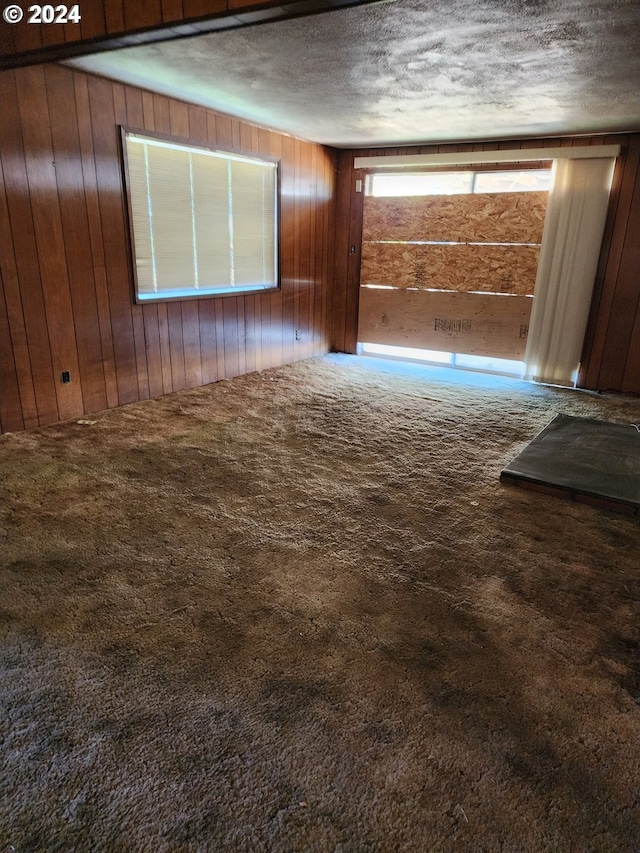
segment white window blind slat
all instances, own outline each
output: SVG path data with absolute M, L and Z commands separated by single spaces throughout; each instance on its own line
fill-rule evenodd
M 137 189 L 130 194 L 132 226 L 135 238 L 134 245 L 134 258 L 136 266 L 137 287 L 140 292 L 151 295 L 154 291 L 153 252 L 152 247 L 152 222 L 150 216 L 147 195 L 147 189 L 146 150 L 141 144 L 127 147 L 128 175 L 130 186 Z
M 234 233 L 234 254 L 235 280 L 238 285 L 263 284 L 273 273 L 274 257 L 273 242 L 264 238 L 264 233 L 273 233 L 275 226 L 274 181 L 267 181 L 263 171 L 253 164 L 236 161 L 231 164 Z
M 150 145 L 148 149 L 149 175 L 148 183 L 153 221 L 153 235 L 156 275 L 156 292 L 169 291 L 189 291 L 195 287 L 195 266 L 192 235 L 191 190 L 189 155 L 174 149 Z
M 227 164 L 225 159 L 193 154 L 194 214 L 196 226 L 196 240 L 200 281 L 203 287 L 223 287 L 229 285 L 231 280 L 229 242 L 229 228 L 227 195 L 228 191 Z

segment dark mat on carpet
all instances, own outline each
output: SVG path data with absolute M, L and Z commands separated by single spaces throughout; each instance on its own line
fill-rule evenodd
M 633 513 L 640 511 L 640 432 L 635 424 L 621 424 L 560 414 L 526 446 L 501 473 L 501 481 L 539 490 L 621 511 Z

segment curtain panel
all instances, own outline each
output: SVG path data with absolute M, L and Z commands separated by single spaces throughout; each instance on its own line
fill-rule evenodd
M 553 164 L 554 178 L 546 213 L 525 357 L 526 378 L 545 383 L 571 386 L 575 385 L 588 318 L 604 229 L 615 162 L 612 158 L 558 159 Z

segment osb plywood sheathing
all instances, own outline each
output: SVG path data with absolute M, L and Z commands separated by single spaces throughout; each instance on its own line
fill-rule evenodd
M 474 291 L 528 295 L 533 295 L 539 254 L 538 246 L 452 245 L 422 245 L 403 243 L 364 243 L 362 250 L 361 283 L 382 285 L 405 289 L 410 288 L 451 290 L 466 292 Z
M 358 340 L 366 342 L 499 357 L 520 360 L 525 350 L 532 299 L 525 296 L 505 296 L 486 294 L 392 290 L 361 287 Z
M 541 243 L 548 192 L 476 194 L 380 198 L 367 195 L 364 206 L 363 241 L 387 240 L 408 241 L 422 240 L 458 242 Z

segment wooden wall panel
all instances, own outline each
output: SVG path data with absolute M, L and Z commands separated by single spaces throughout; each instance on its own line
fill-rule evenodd
M 189 105 L 59 66 L 43 66 L 0 72 L 0 91 L 5 111 L 0 148 L 0 171 L 5 189 L 0 204 L 3 295 L 0 304 L 0 321 L 5 331 L 2 350 L 2 430 L 17 430 L 82 416 L 104 409 L 327 351 L 331 345 L 327 319 L 330 313 L 332 225 L 336 164 L 333 152 Z M 280 156 L 283 197 L 281 229 L 282 289 L 274 293 L 141 305 L 133 301 L 132 265 L 120 149 L 120 124 L 179 135 L 189 141 L 230 146 L 235 141 L 258 153 Z M 60 382 L 64 369 L 71 373 L 71 383 Z
M 12 344 L 6 304 L 4 298 L 0 302 L 0 387 L 2 391 L 2 396 L 0 402 L 0 415 L 5 422 L 12 424 L 14 430 L 24 429 L 25 425 L 23 414 L 15 359 Z
M 47 85 L 49 108 L 55 110 L 59 119 L 51 126 L 57 188 L 60 207 L 63 246 L 76 246 L 75 252 L 65 252 L 74 322 L 83 410 L 96 411 L 107 407 L 107 403 L 94 276 L 85 193 L 82 170 L 78 168 L 77 155 L 80 146 L 73 79 L 59 68 L 53 68 L 48 76 Z
M 69 329 L 69 317 L 73 316 L 67 262 L 65 253 L 55 160 L 50 126 L 38 119 L 49 112 L 44 69 L 40 67 L 31 67 L 24 70 L 16 79 L 20 118 L 25 154 L 25 161 L 31 209 L 35 231 L 39 236 L 37 243 L 37 254 L 44 301 L 54 375 L 59 376 L 65 371 L 69 371 L 73 381 L 65 384 L 57 382 L 55 388 L 58 412 L 61 419 L 71 418 L 82 413 L 83 407 L 76 342 Z M 29 151 L 37 151 L 37 157 L 28 156 Z
M 2 229 L 3 245 L 8 250 L 2 254 L 2 273 L 12 340 L 15 348 L 18 340 L 27 347 L 26 359 L 34 392 L 37 420 L 58 420 L 58 408 L 53 375 L 53 368 L 35 236 L 26 165 L 26 158 L 21 128 L 15 75 L 0 75 L 0 100 L 3 105 L 3 118 L 0 156 L 2 163 L 7 219 Z M 22 400 L 27 391 L 24 381 L 20 387 Z
M 98 318 L 99 336 L 107 407 L 113 407 L 119 403 L 115 366 L 115 358 L 105 257 L 105 252 L 98 193 L 98 186 L 92 124 L 91 123 L 88 78 L 82 75 L 76 75 L 73 79 L 74 85 L 81 171 L 84 189 L 89 236 L 89 248 L 93 269 L 93 277 Z
M 629 138 L 625 156 L 618 161 L 597 277 L 592 310 L 587 331 L 579 381 L 584 387 L 640 393 L 640 374 L 637 357 L 640 343 L 640 133 Z
M 351 206 L 354 198 L 353 185 L 354 178 L 353 167 L 353 154 L 347 150 L 338 153 L 338 179 L 336 195 L 334 258 L 334 293 L 332 318 L 334 345 L 338 351 L 355 352 L 346 348 L 347 328 L 353 331 L 354 321 L 357 326 L 357 316 L 347 318 L 347 295 L 359 287 L 359 277 L 355 281 L 350 274 L 350 240 L 355 238 L 354 230 L 351 226 Z M 357 250 L 361 249 L 361 228 L 357 241 Z
M 622 150 L 616 170 L 585 342 L 578 385 L 590 389 L 617 390 L 640 394 L 640 370 L 637 365 L 640 348 L 640 277 L 638 273 L 638 254 L 640 242 L 640 134 L 614 134 L 595 137 L 533 139 L 500 143 L 497 148 L 544 148 L 581 145 L 621 144 Z M 386 148 L 353 150 L 340 153 L 342 167 L 339 171 L 337 191 L 336 266 L 334 280 L 334 346 L 338 351 L 355 352 L 354 341 L 358 339 L 357 318 L 358 282 L 349 271 L 343 252 L 354 245 L 359 259 L 362 246 L 362 218 L 348 217 L 356 198 L 355 181 L 365 177 L 365 171 L 349 168 L 354 156 L 406 153 L 458 153 L 469 150 L 479 151 L 496 149 L 496 142 L 482 143 L 471 144 L 431 145 L 415 146 L 404 149 Z
M 5 302 L 0 306 L 5 313 L 5 317 L 0 346 L 5 348 L 0 356 L 0 368 L 7 374 L 0 386 L 0 391 L 10 388 L 15 376 L 17 382 L 16 391 L 18 395 L 19 411 L 15 408 L 15 396 L 9 391 L 0 394 L 0 421 L 14 423 L 14 428 L 31 427 L 38 425 L 38 416 L 31 364 L 21 298 L 4 183 L 4 178 L 0 162 L 0 252 L 5 261 L 3 274 Z

